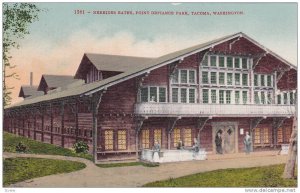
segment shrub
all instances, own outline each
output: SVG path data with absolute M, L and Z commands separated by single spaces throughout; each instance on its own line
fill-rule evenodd
M 19 142 L 15 149 L 16 149 L 16 152 L 20 153 L 24 153 L 25 152 L 27 147 L 21 142 Z
M 88 153 L 89 147 L 87 143 L 83 141 L 79 141 L 75 143 L 74 143 L 73 147 L 76 153 Z

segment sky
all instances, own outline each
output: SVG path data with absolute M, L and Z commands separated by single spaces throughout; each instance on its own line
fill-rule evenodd
M 15 87 L 12 94 L 13 103 L 23 100 L 18 97 L 20 86 L 29 84 L 29 74 L 33 71 L 33 85 L 38 85 L 42 74 L 74 75 L 84 53 L 96 53 L 156 57 L 227 35 L 243 32 L 263 45 L 293 64 L 297 66 L 297 3 L 200 3 L 83 3 L 36 3 L 39 7 L 47 10 L 39 14 L 39 20 L 30 25 L 29 29 L 30 33 L 23 40 L 18 40 L 21 48 L 11 50 L 11 64 L 18 66 L 14 69 L 19 75 L 21 80 L 7 80 L 8 84 Z M 192 12 L 210 12 L 233 11 L 242 12 L 242 14 L 232 15 L 192 15 Z M 135 15 L 113 14 L 92 14 L 95 11 L 132 11 Z M 136 14 L 136 11 L 154 13 L 154 11 L 169 12 L 173 11 L 175 15 L 143 14 Z M 188 12 L 190 15 L 176 15 L 176 12 Z M 75 14 L 76 10 L 84 10 L 86 14 Z

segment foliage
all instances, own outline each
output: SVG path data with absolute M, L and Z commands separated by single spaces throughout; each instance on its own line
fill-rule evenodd
M 25 153 L 26 151 L 26 146 L 21 142 L 19 142 L 18 145 L 17 145 L 15 150 L 17 151 L 15 152 L 21 153 Z
M 85 154 L 81 153 L 77 154 L 69 149 L 64 148 L 50 144 L 43 143 L 30 139 L 12 134 L 10 133 L 4 132 L 3 139 L 3 151 L 6 152 L 16 152 L 15 148 L 18 144 L 21 141 L 27 148 L 26 154 L 27 153 L 40 154 L 57 155 L 68 156 L 86 158 L 84 159 L 92 160 L 92 155 L 88 154 Z
M 152 163 L 136 162 L 123 162 L 121 163 L 117 163 L 97 164 L 97 166 L 103 168 L 118 167 L 136 166 L 140 166 L 139 165 L 146 167 L 158 167 L 159 165 L 159 163 Z
M 79 170 L 84 168 L 87 166 L 83 163 L 71 161 L 59 160 L 46 159 L 36 158 L 8 158 L 4 160 L 3 177 L 3 182 L 4 186 L 18 182 L 38 177 L 55 174 L 63 173 L 67 173 Z
M 73 147 L 76 153 L 88 153 L 89 149 L 89 147 L 87 143 L 83 141 L 79 141 L 75 143 L 74 143 Z
M 281 165 L 276 165 L 261 167 L 230 169 L 218 170 L 207 172 L 190 175 L 178 178 L 171 178 L 167 180 L 153 182 L 143 185 L 146 187 L 297 187 L 297 179 L 283 179 L 281 176 L 284 169 L 284 164 L 279 164 Z
M 11 55 L 10 57 L 10 50 L 13 48 L 19 48 L 19 43 L 20 39 L 23 39 L 26 34 L 30 34 L 28 29 L 29 25 L 38 19 L 38 13 L 44 10 L 38 8 L 35 4 L 29 3 L 3 3 L 3 38 L 2 42 L 3 46 L 3 99 L 3 105 L 6 106 L 10 104 L 11 100 L 11 90 L 14 87 L 8 87 L 6 83 L 6 78 L 14 78 L 19 79 L 18 75 L 14 72 L 9 74 L 6 70 L 15 68 L 15 67 L 10 64 Z

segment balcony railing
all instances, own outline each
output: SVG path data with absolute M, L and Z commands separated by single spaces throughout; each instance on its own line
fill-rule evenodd
M 139 103 L 135 105 L 135 113 L 139 115 L 150 116 L 192 116 L 203 117 L 207 116 L 220 117 L 226 116 L 227 117 L 258 117 L 262 116 L 271 117 L 282 117 L 293 116 L 295 113 L 295 105 L 266 105 L 244 104 L 239 105 L 235 104 L 201 104 L 193 103 L 195 104 L 171 103 Z

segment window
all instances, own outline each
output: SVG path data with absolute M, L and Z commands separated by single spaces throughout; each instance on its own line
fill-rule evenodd
M 210 66 L 215 67 L 217 66 L 216 60 L 216 56 L 210 56 Z
M 289 93 L 285 93 L 283 94 L 284 98 L 284 104 L 288 104 L 288 98 L 287 94 Z
M 179 83 L 179 71 L 180 70 L 176 69 L 173 75 L 172 79 L 172 83 Z
M 174 103 L 178 103 L 179 99 L 178 101 L 178 95 L 179 91 L 178 93 L 179 89 L 177 88 L 172 88 L 172 102 Z
M 231 91 L 227 90 L 226 93 L 226 104 L 230 104 L 231 102 Z
M 157 87 L 150 87 L 150 100 L 149 101 L 153 102 L 157 102 Z
M 174 134 L 174 147 L 177 147 L 178 142 L 179 142 L 181 137 L 180 136 L 180 129 L 179 128 L 175 128 L 174 131 L 173 136 Z
M 208 56 L 206 55 L 203 60 L 202 62 L 202 66 L 208 66 Z
M 227 68 L 233 68 L 233 58 L 231 57 L 227 57 Z
M 113 130 L 105 130 L 104 132 L 105 146 L 105 150 L 113 150 L 113 144 L 114 140 L 113 137 L 114 139 L 113 134 Z
M 189 90 L 189 103 L 195 103 L 196 102 L 195 99 L 196 98 L 195 95 L 195 89 L 191 88 Z
M 267 104 L 272 104 L 272 94 L 273 93 L 269 92 L 267 94 Z
M 254 86 L 258 86 L 258 75 L 256 73 L 254 76 Z
M 184 145 L 187 146 L 192 146 L 192 130 L 189 128 L 185 128 L 184 131 Z
M 227 85 L 232 85 L 232 73 L 227 73 Z
M 159 102 L 166 102 L 166 88 L 160 87 L 159 88 Z
M 181 103 L 187 103 L 187 88 L 181 88 L 180 90 L 181 92 L 181 96 L 180 94 L 181 98 Z
M 254 92 L 255 104 L 260 104 L 260 99 L 257 91 Z
M 248 92 L 247 91 L 243 91 L 243 103 L 246 104 L 247 104 L 248 98 Z
M 126 130 L 118 130 L 117 135 L 118 133 L 118 150 L 123 150 L 127 149 L 127 134 Z
M 278 128 L 277 133 L 277 142 L 279 143 L 283 143 L 283 132 L 282 128 Z
M 202 83 L 204 84 L 208 84 L 209 83 L 208 80 L 208 72 L 202 72 Z
M 161 144 L 162 132 L 162 130 L 160 129 L 154 129 L 154 141 L 158 141 L 159 144 Z
M 203 94 L 203 103 L 208 103 L 208 98 L 209 100 L 208 95 L 208 89 L 204 89 L 202 90 Z
M 187 83 L 187 70 L 180 70 L 180 82 L 183 83 Z
M 223 56 L 219 56 L 219 67 L 225 67 L 225 58 Z
M 220 90 L 219 93 L 219 102 L 220 104 L 224 104 L 224 90 Z
M 277 104 L 281 104 L 281 95 L 279 95 L 281 94 L 277 95 Z
M 261 85 L 261 86 L 265 86 L 265 82 L 264 75 L 260 75 Z
M 240 104 L 240 91 L 235 91 L 235 102 L 236 104 Z
M 211 103 L 216 103 L 217 98 L 216 95 L 216 90 L 211 90 Z
M 244 86 L 248 86 L 248 74 L 242 74 L 242 85 Z
M 261 95 L 261 104 L 266 104 L 265 98 L 265 94 L 262 90 Z
M 220 85 L 224 85 L 225 83 L 225 73 L 221 72 L 219 72 L 219 83 Z
M 269 129 L 268 128 L 264 128 L 263 130 L 264 134 L 263 132 L 264 136 L 263 134 L 264 138 L 262 139 L 264 139 L 264 143 L 269 143 Z
M 240 74 L 239 73 L 235 73 L 235 85 L 240 85 Z
M 288 93 L 290 94 L 290 104 L 294 104 L 294 93 L 292 92 Z
M 191 70 L 189 70 L 189 83 L 194 84 L 196 83 L 195 78 L 195 71 Z
M 242 58 L 242 68 L 244 69 L 248 69 L 247 60 L 247 58 Z
M 254 133 L 254 143 L 256 144 L 260 144 L 261 143 L 260 132 L 260 128 L 255 128 Z
M 151 148 L 150 147 L 150 133 L 149 129 L 142 129 L 142 148 L 147 149 Z
M 211 72 L 211 78 L 210 76 L 211 80 L 211 84 L 216 84 L 217 82 L 216 72 Z
M 235 68 L 240 68 L 240 58 L 235 58 L 234 60 Z
M 272 79 L 271 75 L 267 75 L 267 86 L 271 87 L 272 85 Z

